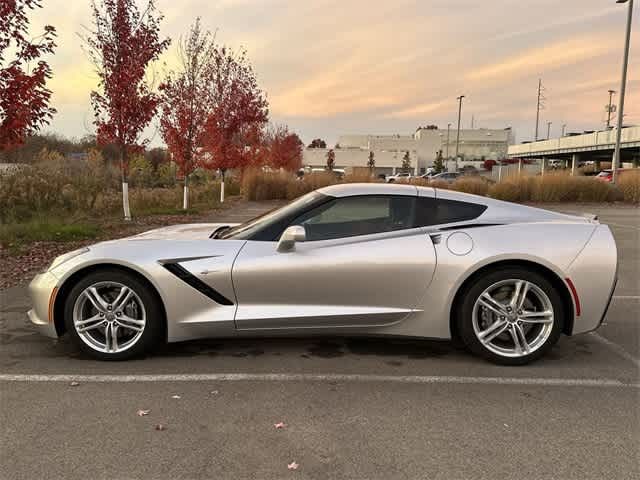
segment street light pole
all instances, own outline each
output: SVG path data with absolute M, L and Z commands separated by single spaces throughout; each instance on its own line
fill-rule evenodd
M 612 109 L 612 98 L 615 93 L 615 91 L 610 89 L 609 91 L 608 89 L 609 97 L 609 101 L 607 109 L 607 120 L 606 127 L 608 131 L 610 128 L 610 124 Z
M 449 159 L 449 151 L 450 135 L 450 131 L 451 123 L 448 123 L 447 126 L 447 137 L 446 152 L 446 156 L 447 162 Z
M 564 137 L 565 136 L 566 128 L 567 124 L 566 123 L 562 125 L 562 128 L 561 137 Z
M 550 138 L 550 133 L 552 122 L 547 122 L 547 138 L 545 139 L 549 140 Z
M 633 10 L 633 0 L 617 0 L 616 3 L 628 3 L 628 9 L 626 30 L 625 43 L 622 66 L 622 71 L 619 104 L 617 112 L 616 139 L 612 169 L 612 179 L 611 183 L 615 183 L 617 175 L 616 174 L 620 164 L 620 148 L 622 128 L 623 126 L 624 106 L 626 87 L 627 73 L 630 44 Z
M 455 149 L 455 170 L 457 173 L 458 169 L 458 159 L 459 149 L 460 129 L 461 115 L 462 101 L 465 96 L 464 95 L 460 95 L 457 99 L 459 103 L 458 119 L 457 126 L 456 148 Z

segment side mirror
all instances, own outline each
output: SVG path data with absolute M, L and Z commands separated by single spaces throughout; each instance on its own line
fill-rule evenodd
M 304 227 L 299 225 L 295 225 L 293 226 L 289 226 L 282 234 L 278 243 L 277 250 L 279 252 L 288 252 L 294 250 L 296 242 L 304 242 L 306 239 L 306 235 Z

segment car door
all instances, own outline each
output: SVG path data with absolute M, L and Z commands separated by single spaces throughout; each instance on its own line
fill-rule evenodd
M 282 253 L 277 251 L 277 242 L 248 240 L 233 265 L 233 282 L 237 297 L 236 328 L 240 331 L 296 329 L 324 329 L 350 327 L 378 327 L 400 321 L 412 311 L 430 284 L 435 268 L 435 251 L 430 237 L 420 228 L 414 228 L 415 196 L 368 195 L 359 197 L 342 197 L 313 209 L 290 224 L 305 226 L 307 241 L 297 243 L 292 251 Z

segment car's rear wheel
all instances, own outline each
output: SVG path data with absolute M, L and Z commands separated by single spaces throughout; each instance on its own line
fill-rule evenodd
M 542 356 L 558 341 L 565 320 L 562 302 L 560 295 L 546 277 L 536 272 L 518 268 L 503 268 L 479 277 L 467 290 L 461 307 L 458 312 L 458 330 L 464 343 L 472 352 L 498 364 L 507 365 L 521 365 L 526 364 Z
M 119 270 L 100 270 L 92 273 L 81 279 L 72 289 L 66 300 L 64 313 L 66 328 L 75 344 L 88 355 L 101 360 L 125 360 L 147 352 L 158 343 L 162 335 L 163 317 L 157 296 L 151 288 L 135 276 Z

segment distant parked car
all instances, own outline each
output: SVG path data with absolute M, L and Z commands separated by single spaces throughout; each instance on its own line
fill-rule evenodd
M 461 176 L 461 174 L 456 172 L 445 172 L 435 175 L 431 176 L 429 179 L 432 181 L 438 180 L 439 181 L 444 181 L 450 183 L 454 182 L 457 179 Z
M 605 169 L 607 170 L 603 170 L 594 177 L 598 180 L 606 183 L 610 183 L 612 181 L 613 177 L 613 170 L 611 169 Z M 617 171 L 617 175 L 620 176 L 626 173 L 629 169 L 618 169 Z
M 412 174 L 407 172 L 403 172 L 401 173 L 397 173 L 397 174 L 386 177 L 386 182 L 389 183 L 393 183 L 399 180 L 409 180 L 412 176 Z
M 554 169 L 556 169 L 563 168 L 564 164 L 561 160 L 557 160 L 554 159 L 550 160 L 549 159 L 548 164 L 549 168 Z

